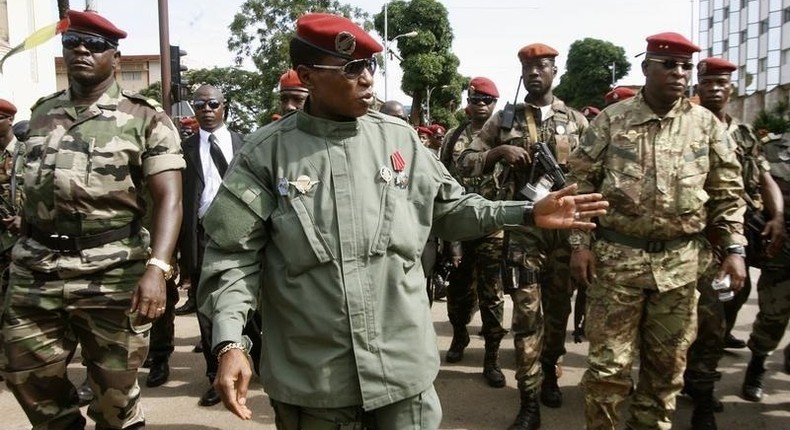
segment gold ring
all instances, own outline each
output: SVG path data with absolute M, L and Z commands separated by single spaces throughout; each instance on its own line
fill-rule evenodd
M 160 307 L 156 309 L 158 310 L 156 311 L 164 311 L 165 307 Z
M 580 214 L 577 210 L 575 213 L 574 211 L 574 219 L 578 220 L 579 218 L 580 220 Z

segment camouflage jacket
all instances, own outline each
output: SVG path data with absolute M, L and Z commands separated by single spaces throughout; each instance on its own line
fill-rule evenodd
M 22 175 L 23 158 L 24 154 L 23 144 L 13 137 L 10 142 L 0 152 L 0 195 L 2 195 L 2 201 L 0 204 L 7 206 L 6 210 L 19 213 L 23 199 L 23 193 L 21 188 L 23 180 Z M 0 223 L 0 253 L 6 252 L 12 248 L 17 239 L 17 235 L 13 234 L 6 230 L 4 226 Z M 14 174 L 17 178 L 17 185 L 13 199 L 11 190 L 12 180 Z
M 446 149 L 451 151 L 451 160 L 444 165 L 454 177 L 465 189 L 469 193 L 485 194 L 486 185 L 494 179 L 489 175 L 483 175 L 475 177 L 465 177 L 459 174 L 456 165 L 458 158 L 463 151 L 469 147 L 472 141 L 479 133 L 480 129 L 473 129 L 472 124 L 467 122 L 461 125 L 464 129 L 460 134 L 455 142 L 450 142 L 453 137 L 457 132 L 458 128 L 452 128 L 448 130 L 443 141 L 441 153 Z M 445 148 L 445 146 L 452 144 L 453 148 Z
M 490 149 L 505 144 L 519 146 L 531 152 L 531 146 L 534 142 L 529 133 L 525 114 L 530 113 L 540 119 L 540 108 L 530 104 L 518 103 L 515 108 L 514 124 L 510 130 L 502 128 L 502 110 L 489 119 L 467 149 L 461 153 L 456 164 L 460 174 L 469 178 L 489 173 L 493 176 L 492 186 L 480 191 L 484 197 L 497 200 L 524 199 L 517 191 L 529 182 L 533 182 L 544 173 L 539 167 L 535 172 L 536 178 L 530 178 L 532 166 L 517 170 L 509 168 L 502 163 L 497 163 L 492 172 L 484 172 L 485 160 Z M 589 125 L 586 118 L 579 112 L 569 107 L 562 101 L 555 97 L 548 116 L 537 123 L 538 140 L 548 144 L 559 164 L 564 167 L 569 154 L 578 144 L 581 136 Z
M 770 135 L 763 145 L 763 152 L 766 159 L 770 166 L 772 176 L 780 187 L 784 200 L 784 213 L 786 221 L 790 221 L 790 133 L 786 133 L 780 136 Z
M 579 193 L 601 192 L 610 205 L 607 215 L 599 218 L 600 225 L 623 234 L 651 240 L 667 240 L 700 233 L 707 227 L 722 247 L 746 243 L 743 232 L 745 204 L 742 198 L 743 182 L 733 143 L 718 120 L 710 111 L 683 98 L 662 118 L 656 115 L 645 102 L 641 91 L 636 97 L 609 106 L 593 121 L 580 146 L 570 156 L 568 183 L 579 183 Z M 582 235 L 588 237 L 580 242 L 589 244 L 589 233 L 575 231 L 573 236 Z
M 142 218 L 147 209 L 144 202 L 144 178 L 164 171 L 183 169 L 185 164 L 182 156 L 178 133 L 170 119 L 154 101 L 121 90 L 114 82 L 95 103 L 86 107 L 75 106 L 68 90 L 40 99 L 32 109 L 29 138 L 25 144 L 26 148 L 23 217 L 25 222 L 47 232 L 76 236 L 93 234 L 121 227 Z M 121 261 L 147 258 L 149 233 L 143 228 L 138 236 L 81 251 L 77 254 L 56 253 L 30 238 L 22 237 L 13 251 L 14 262 L 27 268 L 44 272 L 60 271 L 62 278 L 103 270 Z
M 736 145 L 736 153 L 739 161 L 742 167 L 742 174 L 745 194 L 755 205 L 758 210 L 763 208 L 762 198 L 760 192 L 760 177 L 765 173 L 770 172 L 770 166 L 762 153 L 761 144 L 750 126 L 741 123 L 737 120 L 727 115 L 727 133 Z

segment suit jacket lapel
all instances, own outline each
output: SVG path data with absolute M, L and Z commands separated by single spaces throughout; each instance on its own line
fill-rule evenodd
M 199 147 L 200 139 L 200 134 L 196 134 L 186 139 L 184 143 L 184 152 L 191 162 L 201 183 L 204 184 L 205 182 L 203 175 L 203 171 L 200 156 L 200 151 Z

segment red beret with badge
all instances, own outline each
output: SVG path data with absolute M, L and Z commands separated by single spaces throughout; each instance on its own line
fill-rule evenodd
M 715 57 L 710 57 L 700 61 L 697 66 L 698 76 L 715 75 L 728 75 L 737 70 L 737 66 L 734 64 L 724 59 Z
M 383 47 L 363 29 L 349 19 L 337 15 L 322 13 L 310 13 L 297 19 L 296 38 L 301 41 L 328 54 L 345 59 L 358 59 L 371 58 L 374 54 L 382 51 Z
M 428 127 L 429 129 L 433 135 L 443 135 L 446 133 L 446 129 L 442 126 L 439 124 L 432 124 Z
M 0 99 L 0 114 L 3 114 L 9 116 L 13 116 L 17 113 L 17 109 L 14 104 L 4 99 Z
M 73 10 L 67 12 L 69 23 L 68 31 L 74 31 L 98 35 L 110 40 L 117 42 L 119 39 L 127 38 L 127 33 L 117 27 L 108 20 L 95 12 L 89 11 L 82 12 Z
M 419 136 L 419 134 L 424 134 L 428 136 L 433 136 L 434 133 L 433 132 L 429 127 L 422 126 L 418 126 L 416 129 L 416 130 Z
M 299 78 L 297 73 L 292 69 L 290 69 L 280 77 L 279 83 L 280 91 L 287 91 L 285 90 L 295 91 L 308 92 L 308 89 L 304 87 Z
M 523 62 L 539 58 L 554 58 L 559 55 L 559 52 L 550 46 L 540 43 L 535 43 L 522 47 L 518 52 L 518 57 L 521 62 Z
M 665 32 L 647 37 L 646 40 L 648 42 L 646 52 L 650 54 L 689 58 L 696 52 L 700 52 L 700 48 L 680 34 L 672 32 Z
M 470 80 L 469 87 L 469 92 L 476 94 L 481 94 L 499 98 L 499 93 L 497 88 L 493 81 L 487 78 L 483 77 L 476 77 Z
M 621 101 L 632 97 L 636 95 L 636 91 L 628 87 L 618 86 L 613 89 L 607 93 L 604 97 L 605 102 L 607 106 L 613 103 Z

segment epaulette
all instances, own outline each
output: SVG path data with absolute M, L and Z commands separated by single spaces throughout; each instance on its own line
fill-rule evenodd
M 40 98 L 35 102 L 31 108 L 31 111 L 35 110 L 39 105 L 47 101 L 58 97 L 66 93 L 66 89 L 59 91 L 54 93 Z
M 152 98 L 146 97 L 138 93 L 134 93 L 130 91 L 126 90 L 122 90 L 122 95 L 130 99 L 140 101 L 144 103 L 158 112 L 163 112 L 163 108 L 159 102 Z

